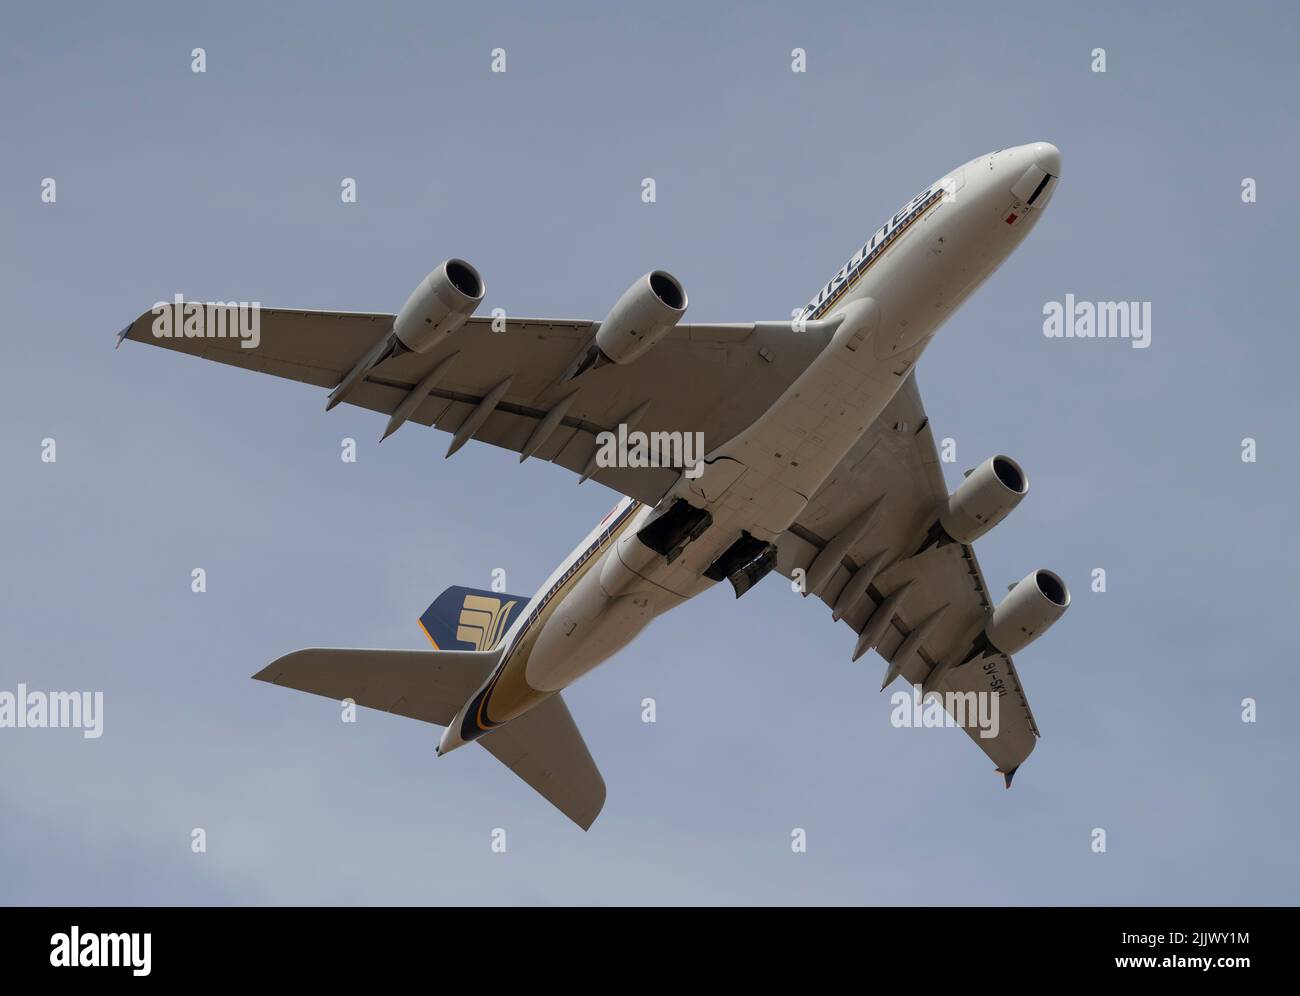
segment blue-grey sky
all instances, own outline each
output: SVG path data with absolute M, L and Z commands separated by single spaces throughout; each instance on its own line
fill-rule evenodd
M 3 299 L 1 688 L 93 689 L 105 694 L 104 735 L 0 729 L 0 901 L 15 903 L 1295 903 L 1300 897 L 1296 640 L 1297 342 L 1297 12 L 1294 5 L 970 4 L 591 4 L 52 4 L 8 8 L 0 41 L 0 294 Z M 1030 498 L 976 548 L 995 592 L 1038 565 L 1059 570 L 1075 591 L 1071 613 L 1017 662 L 1044 736 L 1010 792 L 960 731 L 894 730 L 874 655 L 851 665 L 852 634 L 774 577 L 737 603 L 725 585 L 669 615 L 565 695 L 610 786 L 604 814 L 585 835 L 481 750 L 434 759 L 437 728 L 368 710 L 345 726 L 334 702 L 249 680 L 268 660 L 305 645 L 423 647 L 416 617 L 450 583 L 487 587 L 493 567 L 507 570 L 509 590 L 530 593 L 617 497 L 599 486 L 481 445 L 443 461 L 447 436 L 412 424 L 378 447 L 382 416 L 344 407 L 325 415 L 323 391 L 132 344 L 113 351 L 113 333 L 159 298 L 254 299 L 267 306 L 394 311 L 437 261 L 462 254 L 485 274 L 489 306 L 516 314 L 599 319 L 635 276 L 661 265 L 683 279 L 696 322 L 788 318 L 899 204 L 954 165 L 991 150 L 1040 139 L 1062 148 L 1064 180 L 1032 237 L 940 332 L 917 372 L 936 434 L 958 444 L 948 482 L 996 451 L 1027 468 Z M 1152 346 L 1044 338 L 1042 307 L 1065 296 L 1152 302 Z M 340 203 L 341 178 L 357 178 L 358 204 Z M 340 462 L 342 437 L 359 440 L 357 463 Z M 507 828 L 507 854 L 488 849 L 492 828 Z M 807 829 L 808 853 L 791 853 L 791 828 Z M 207 830 L 207 854 L 190 853 L 193 827 Z M 639 721 L 645 696 L 657 699 L 658 723 Z M 807 73 L 791 73 L 792 48 L 807 49 Z M 208 592 L 190 592 L 192 568 L 207 570 Z M 641 202 L 641 178 L 656 178 L 657 203 Z M 192 48 L 206 49 L 207 73 L 191 73 Z M 495 47 L 507 50 L 507 73 L 489 72 Z M 1241 722 L 1245 697 L 1258 700 L 1258 723 Z M 1242 203 L 1244 177 L 1258 181 L 1258 203 Z M 57 202 L 41 203 L 44 177 L 57 180 Z M 1243 437 L 1257 440 L 1257 463 L 1242 462 Z M 40 461 L 44 438 L 56 439 L 57 463 Z

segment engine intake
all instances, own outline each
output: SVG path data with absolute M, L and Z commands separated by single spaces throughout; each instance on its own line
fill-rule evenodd
M 1027 478 L 1020 466 L 1009 457 L 999 455 L 991 457 L 970 473 L 949 499 L 939 515 L 939 524 L 951 539 L 964 544 L 969 544 L 985 534 L 1004 519 L 1019 503 L 1028 492 Z
M 649 350 L 680 321 L 688 305 L 687 295 L 679 281 L 664 270 L 654 270 L 639 279 L 623 294 L 596 332 L 595 345 L 604 359 L 620 365 L 631 363 Z
M 446 261 L 424 278 L 412 293 L 394 322 L 394 333 L 404 347 L 418 353 L 427 353 L 465 323 L 483 300 L 486 288 L 478 271 L 466 261 L 454 258 Z
M 1070 603 L 1070 594 L 1064 581 L 1052 571 L 1039 568 L 1017 583 L 995 609 L 986 626 L 984 634 L 990 644 L 1004 655 L 1015 654 L 1037 638 L 1064 614 Z

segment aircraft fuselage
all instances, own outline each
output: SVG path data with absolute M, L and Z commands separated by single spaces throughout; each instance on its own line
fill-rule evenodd
M 707 444 L 703 473 L 681 478 L 655 507 L 624 498 L 557 568 L 502 638 L 500 663 L 443 734 L 439 754 L 473 740 L 520 715 L 614 655 L 656 617 L 718 583 L 705 573 L 742 539 L 757 544 L 771 542 L 788 529 L 839 462 L 888 405 L 943 322 L 1010 255 L 1036 223 L 1053 192 L 1060 169 L 1059 152 L 1048 143 L 1035 143 L 982 156 L 957 168 L 923 190 L 873 234 L 792 322 L 791 334 L 825 335 L 826 345 L 763 416 L 734 438 Z M 656 519 L 680 512 L 705 524 L 666 554 L 646 539 Z

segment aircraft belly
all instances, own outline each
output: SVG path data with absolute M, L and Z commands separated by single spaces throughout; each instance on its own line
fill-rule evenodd
M 694 597 L 716 583 L 702 575 L 744 533 L 771 543 L 802 513 L 809 499 L 890 402 L 934 332 L 937 323 L 932 290 L 936 267 L 932 264 L 914 267 L 925 276 L 893 289 L 879 284 L 880 301 L 871 296 L 856 297 L 843 306 L 844 319 L 826 348 L 763 416 L 732 440 L 710 453 L 704 473 L 698 480 L 681 482 L 675 492 L 712 515 L 712 526 L 669 563 L 659 556 L 636 565 L 638 575 L 684 598 Z M 926 255 L 926 234 L 918 231 L 910 246 L 898 246 L 893 258 L 911 267 L 915 261 L 903 257 L 912 251 Z M 885 315 L 904 332 L 882 348 Z
M 719 451 L 746 466 L 749 471 L 739 482 L 766 496 L 772 514 L 754 520 L 768 532 L 784 530 L 842 458 L 884 409 L 905 379 L 906 370 L 900 375 L 874 355 L 872 343 L 879 331 L 883 308 L 874 298 L 858 298 L 845 305 L 842 320 L 830 343 L 763 416 Z
M 829 343 L 762 416 L 733 438 L 708 451 L 702 477 L 681 479 L 659 507 L 680 497 L 712 517 L 707 529 L 668 558 L 651 549 L 636 536 L 653 511 L 644 507 L 604 553 L 575 578 L 514 654 L 507 669 L 519 678 L 524 700 L 561 689 L 623 647 L 657 615 L 714 585 L 703 573 L 744 534 L 769 543 L 789 528 L 846 454 L 892 400 L 943 320 L 993 271 L 1006 253 L 1002 231 L 991 237 L 970 213 L 944 211 L 937 205 L 904 231 L 865 278 L 834 306 L 839 323 Z M 958 177 L 955 193 L 966 196 L 964 175 Z
M 589 571 L 563 599 L 556 610 L 540 629 L 526 661 L 527 685 L 544 692 L 558 691 L 597 666 L 630 642 L 653 618 L 682 601 L 680 597 L 638 577 L 639 583 L 628 583 L 621 589 L 624 593 L 612 596 L 602 587 L 601 580 L 604 571 L 603 566 Z M 616 547 L 605 554 L 601 560 L 618 559 Z

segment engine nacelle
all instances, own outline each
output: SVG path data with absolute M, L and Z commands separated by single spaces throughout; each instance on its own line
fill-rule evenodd
M 425 277 L 411 294 L 395 320 L 394 332 L 403 346 L 415 352 L 426 353 L 463 325 L 483 300 L 485 288 L 478 271 L 465 260 L 449 259 Z
M 688 305 L 687 296 L 679 281 L 665 271 L 655 270 L 640 278 L 623 294 L 597 331 L 596 346 L 605 359 L 620 365 L 631 363 L 649 350 L 680 321 Z
M 1028 491 L 1027 478 L 1018 464 L 1008 457 L 999 455 L 990 458 L 970 473 L 948 500 L 940 513 L 939 524 L 950 538 L 967 545 L 982 536 L 1003 520 L 1019 503 Z
M 1070 603 L 1070 594 L 1064 581 L 1052 571 L 1040 569 L 1033 572 L 1017 583 L 995 609 L 985 628 L 985 635 L 989 643 L 1003 654 L 1010 655 L 1017 653 L 1043 633 L 1064 614 Z

